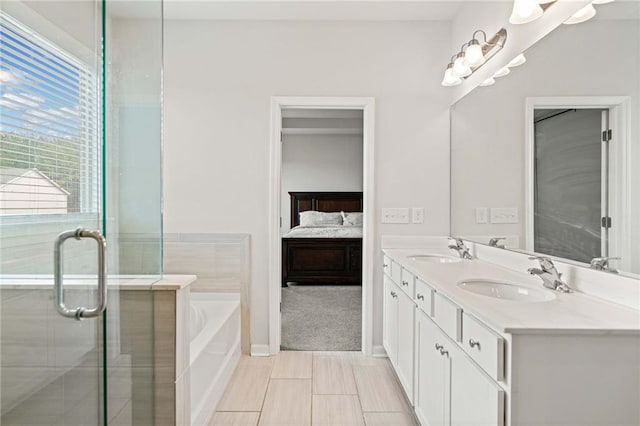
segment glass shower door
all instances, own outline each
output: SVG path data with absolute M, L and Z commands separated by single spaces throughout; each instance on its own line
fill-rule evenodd
M 169 405 L 157 403 L 155 387 L 153 284 L 162 275 L 161 152 L 162 1 L 14 1 L 0 2 L 0 425 L 114 425 L 157 424 Z M 107 309 L 100 315 L 101 295 L 99 277 L 107 266 Z M 107 238 L 107 261 L 101 263 L 99 234 Z M 62 233 L 66 238 L 58 244 L 59 270 L 54 260 L 54 243 Z M 53 284 L 58 271 L 60 291 Z
M 0 317 L 0 425 L 102 424 L 105 416 L 103 346 L 106 329 L 103 315 L 105 276 L 102 234 L 104 230 L 103 128 L 103 5 L 99 2 L 16 2 L 2 2 L 0 14 Z

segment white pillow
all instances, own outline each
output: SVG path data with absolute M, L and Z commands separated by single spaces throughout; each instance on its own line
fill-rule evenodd
M 343 225 L 346 226 L 363 226 L 363 213 L 359 212 L 341 212 L 341 213 L 343 217 Z
M 343 218 L 340 212 L 334 213 L 329 213 L 314 211 L 304 211 L 299 214 L 300 220 L 300 226 L 305 227 L 315 227 L 328 226 L 343 225 Z

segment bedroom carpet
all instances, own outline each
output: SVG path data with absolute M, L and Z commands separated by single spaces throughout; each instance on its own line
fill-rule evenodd
M 282 317 L 281 349 L 286 350 L 350 351 L 361 351 L 361 333 L 362 287 L 351 285 L 291 285 L 286 288 L 282 288 Z

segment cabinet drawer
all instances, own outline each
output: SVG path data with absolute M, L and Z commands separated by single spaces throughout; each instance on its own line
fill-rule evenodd
M 462 346 L 465 352 L 477 363 L 482 367 L 489 376 L 498 381 L 503 381 L 504 363 L 504 339 L 489 329 L 475 318 L 463 312 L 462 333 Z
M 415 290 L 416 296 L 415 300 L 418 307 L 425 313 L 429 316 L 433 316 L 433 297 L 434 293 L 433 289 L 429 286 L 423 281 L 416 277 L 415 282 Z
M 462 309 L 443 296 L 437 293 L 435 293 L 433 314 L 435 321 L 447 335 L 456 341 L 461 342 L 461 335 Z
M 413 299 L 414 295 L 415 282 L 415 278 L 413 274 L 405 269 L 402 269 L 400 287 L 409 297 Z
M 399 286 L 401 285 L 402 277 L 402 268 L 400 264 L 392 260 L 391 263 L 391 277 L 394 282 Z
M 390 276 L 391 276 L 391 259 L 389 258 L 385 255 L 384 257 L 383 255 L 383 271 L 385 275 Z

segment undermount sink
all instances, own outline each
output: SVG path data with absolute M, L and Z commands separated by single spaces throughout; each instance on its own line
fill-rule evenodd
M 436 263 L 456 263 L 461 261 L 461 259 L 453 257 L 436 255 L 413 255 L 408 257 L 409 259 L 421 262 Z
M 458 286 L 464 290 L 480 295 L 497 299 L 503 300 L 523 302 L 543 302 L 550 301 L 556 298 L 555 294 L 548 290 L 526 287 L 514 284 L 484 280 L 468 280 L 458 283 Z

